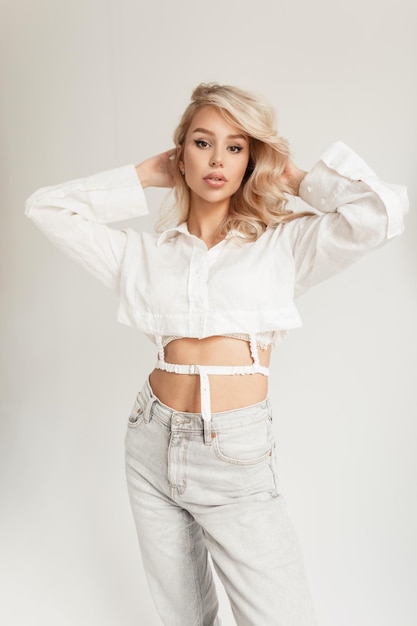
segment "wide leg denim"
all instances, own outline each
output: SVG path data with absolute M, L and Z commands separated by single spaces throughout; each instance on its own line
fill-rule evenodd
M 128 421 L 126 440 L 126 468 L 129 494 L 146 573 L 155 604 L 165 626 L 215 626 L 219 624 L 217 599 L 208 558 L 208 553 L 225 588 L 238 626 L 312 626 L 316 624 L 299 545 L 277 485 L 275 445 L 273 440 L 271 411 L 268 400 L 242 409 L 212 414 L 212 424 L 204 423 L 200 414 L 178 412 L 160 403 L 147 382 L 138 395 Z

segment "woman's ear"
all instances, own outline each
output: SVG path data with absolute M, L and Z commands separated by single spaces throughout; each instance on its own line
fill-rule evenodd
M 182 147 L 181 145 L 177 145 L 176 150 L 177 150 L 178 166 L 181 174 L 184 175 L 185 173 L 184 161 L 180 158 L 182 153 Z

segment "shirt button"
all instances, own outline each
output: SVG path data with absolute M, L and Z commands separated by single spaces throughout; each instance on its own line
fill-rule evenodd
M 307 190 L 310 194 L 311 190 L 311 186 L 309 184 L 307 187 Z

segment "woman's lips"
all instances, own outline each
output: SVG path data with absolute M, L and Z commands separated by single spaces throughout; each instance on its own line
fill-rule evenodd
M 223 174 L 211 173 L 205 177 L 204 178 L 205 182 L 211 187 L 215 188 L 219 188 L 223 186 L 227 181 Z

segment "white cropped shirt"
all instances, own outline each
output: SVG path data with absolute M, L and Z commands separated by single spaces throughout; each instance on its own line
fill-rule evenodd
M 357 154 L 340 141 L 327 150 L 301 183 L 299 194 L 302 199 L 316 210 L 315 215 L 303 217 L 267 230 L 254 242 L 245 242 L 233 233 L 209 250 L 203 241 L 190 233 L 185 222 L 158 235 L 138 232 L 130 228 L 122 230 L 109 227 L 109 223 L 148 214 L 145 196 L 133 165 L 123 167 L 36 191 L 26 202 L 26 213 L 57 246 L 81 264 L 119 296 L 118 320 L 145 332 L 160 348 L 165 336 L 201 338 L 218 335 L 235 334 L 255 337 L 261 343 L 277 343 L 287 331 L 302 325 L 293 298 L 315 284 L 339 272 L 365 254 L 403 231 L 403 216 L 408 207 L 405 187 L 384 184 Z

